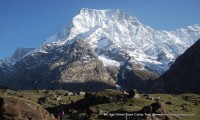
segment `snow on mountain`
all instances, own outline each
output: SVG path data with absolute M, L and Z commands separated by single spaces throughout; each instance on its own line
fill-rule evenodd
M 4 67 L 3 66 L 4 61 L 1 57 L 0 59 L 0 68 Z
M 100 55 L 102 56 L 98 56 L 99 60 L 101 60 L 103 63 L 105 67 L 110 66 L 115 66 L 119 67 L 120 65 L 120 63 L 107 57 L 108 56 Z
M 31 51 L 35 49 L 33 48 L 19 48 L 17 49 L 16 49 L 15 53 L 11 56 L 10 60 L 13 62 L 17 62 L 18 61 L 22 58 L 24 58 L 22 57 Z
M 123 12 L 119 10 L 99 10 L 83 8 L 78 15 L 73 18 L 71 24 L 59 32 L 55 34 L 46 40 L 42 46 L 37 50 L 35 52 L 39 51 L 48 52 L 48 50 L 68 44 L 72 43 L 74 40 L 81 39 L 87 41 L 96 52 L 100 60 L 102 60 L 105 66 L 112 65 L 119 66 L 121 61 L 120 61 L 109 56 L 109 55 L 105 56 L 105 53 L 102 57 L 102 51 L 112 51 L 118 54 L 124 53 L 131 57 L 130 61 L 135 62 L 142 64 L 145 68 L 150 69 L 160 74 L 167 70 L 177 57 L 181 54 L 196 41 L 200 38 L 200 25 L 198 24 L 184 28 L 171 31 L 157 30 L 150 27 L 141 23 L 140 23 L 138 19 Z
M 6 66 L 9 67 L 13 66 L 16 62 L 20 61 L 27 53 L 32 52 L 33 52 L 34 48 L 18 48 L 18 50 L 17 48 L 15 52 L 11 57 L 3 59 L 0 58 L 0 68 L 2 68 Z

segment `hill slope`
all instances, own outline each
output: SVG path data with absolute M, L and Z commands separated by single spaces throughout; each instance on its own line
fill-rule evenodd
M 200 88 L 199 90 L 200 82 L 200 40 L 199 40 L 187 50 L 179 57 L 177 59 L 175 62 L 166 73 L 162 75 L 160 79 L 156 81 L 156 87 L 160 89 L 157 89 L 157 90 L 165 92 L 174 93 L 200 93 Z

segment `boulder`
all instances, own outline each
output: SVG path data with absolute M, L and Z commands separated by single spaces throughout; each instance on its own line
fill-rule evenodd
M 3 120 L 54 120 L 56 119 L 52 116 L 44 109 L 38 104 L 34 102 L 21 98 L 16 97 L 0 96 L 0 119 Z
M 58 101 L 61 101 L 62 100 L 61 96 L 59 96 L 55 99 Z
M 101 91 L 91 93 L 87 92 L 85 94 L 84 98 L 79 100 L 74 103 L 74 108 L 79 109 L 89 109 L 87 108 L 95 105 L 109 103 L 120 101 L 125 101 L 127 95 L 123 93 L 120 91 L 110 89 L 106 89 Z
M 73 96 L 74 94 L 72 92 L 68 92 L 68 96 Z
M 47 101 L 47 97 L 41 97 L 38 99 L 38 103 L 41 104 L 41 105 L 46 103 Z
M 154 120 L 154 119 L 158 120 L 156 119 L 161 120 L 172 120 L 172 118 L 166 114 L 169 114 L 167 110 L 165 108 L 163 103 L 159 102 L 155 102 L 155 103 L 150 104 L 152 105 L 146 106 L 138 113 L 142 113 L 146 114 L 144 113 L 151 114 L 152 114 L 152 115 L 148 116 L 146 116 L 148 120 Z M 157 115 L 154 116 L 153 117 L 153 113 L 158 114 L 162 114 L 162 116 L 155 116 Z M 148 118 L 153 118 L 151 119 Z
M 125 119 L 123 118 L 130 120 L 172 120 L 171 116 L 168 116 L 169 113 L 168 112 L 165 108 L 163 103 L 159 102 L 156 102 L 144 107 L 139 111 L 134 111 L 130 109 L 119 109 L 115 111 L 110 112 L 113 113 L 129 114 L 134 116 L 130 116 L 127 118 L 124 117 L 126 116 L 121 115 L 123 116 L 114 116 L 110 119 L 112 120 L 120 120 Z M 109 119 L 111 118 L 107 118 Z
M 140 98 L 140 96 L 137 90 L 135 89 L 130 90 L 128 91 L 130 99 L 131 98 Z
M 93 93 L 86 92 L 84 96 L 85 98 L 91 96 L 92 94 Z
M 81 91 L 76 94 L 78 95 L 86 95 L 84 94 L 86 93 Z
M 172 102 L 168 101 L 164 104 L 171 105 L 172 105 Z

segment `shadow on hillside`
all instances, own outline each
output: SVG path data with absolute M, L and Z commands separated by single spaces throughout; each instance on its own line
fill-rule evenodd
M 107 83 L 96 81 L 87 81 L 89 82 L 77 83 L 62 83 L 57 86 L 61 87 L 59 88 L 62 89 L 70 91 L 85 91 L 89 92 L 98 91 L 105 89 L 115 89 L 115 86 Z
M 11 87 L 5 89 L 20 90 L 62 90 L 75 91 L 73 92 L 80 91 L 90 92 L 99 91 L 105 89 L 115 89 L 115 85 L 113 84 L 111 84 L 103 82 L 93 80 L 89 80 L 86 82 L 75 82 L 61 83 L 55 82 L 57 83 L 49 83 L 43 84 L 39 82 L 38 82 L 37 86 L 32 87 L 34 86 L 31 84 L 27 84 L 26 86 L 22 86 L 23 88 L 20 87 L 16 89 L 12 89 Z

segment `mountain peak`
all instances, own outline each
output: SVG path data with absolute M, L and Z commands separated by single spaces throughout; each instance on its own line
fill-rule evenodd
M 174 31 L 162 31 L 156 30 L 139 22 L 134 16 L 129 15 L 123 11 L 110 9 L 102 10 L 84 8 L 81 9 L 79 14 L 74 17 L 70 25 L 54 35 L 48 39 L 43 46 L 48 49 L 58 47 L 67 44 L 69 44 L 78 39 L 86 40 L 91 46 L 92 49 L 96 51 L 98 55 L 105 53 L 105 51 L 121 51 L 125 53 L 131 57 L 132 62 L 136 61 L 147 67 L 148 69 L 152 69 L 158 73 L 161 74 L 168 69 L 172 62 L 173 63 L 177 56 L 181 55 L 184 51 L 196 41 L 200 35 L 200 29 L 198 24 L 193 26 L 189 26 L 184 29 L 178 29 Z
M 187 28 L 193 31 L 198 31 L 200 28 L 200 24 L 195 24 L 193 25 L 187 26 Z
M 76 38 L 86 39 L 85 38 L 90 34 L 95 31 L 97 36 L 99 36 L 97 34 L 104 34 L 102 35 L 108 38 L 111 39 L 112 36 L 114 36 L 114 29 L 118 29 L 118 31 L 119 31 L 123 32 L 125 28 L 124 28 L 120 26 L 128 27 L 128 24 L 130 24 L 134 26 L 137 26 L 142 25 L 135 17 L 131 16 L 124 12 L 117 9 L 117 10 L 108 9 L 104 10 L 101 10 L 84 8 L 80 10 L 80 13 L 75 16 L 72 20 L 71 24 L 69 25 L 59 32 L 55 34 L 49 38 L 44 42 L 44 44 L 48 44 L 60 46 L 66 44 L 66 42 L 67 42 Z M 112 32 L 112 34 L 105 34 L 105 32 Z M 123 28 L 124 29 L 119 29 L 121 28 Z
M 12 63 L 6 71 L 10 72 L 7 76 L 12 75 L 11 80 L 15 79 L 20 81 L 25 79 L 29 84 L 31 82 L 30 86 L 22 86 L 23 88 L 35 86 L 37 88 L 43 88 L 46 84 L 46 80 L 49 80 L 50 88 L 53 86 L 52 82 L 57 81 L 58 83 L 63 82 L 69 82 L 75 80 L 82 81 L 83 79 L 88 80 L 93 80 L 97 79 L 102 80 L 110 80 L 119 80 L 119 85 L 122 85 L 122 88 L 133 89 L 134 86 L 141 89 L 142 84 L 145 84 L 144 80 L 152 80 L 156 78 L 167 70 L 175 60 L 180 55 L 195 42 L 199 39 L 200 33 L 200 29 L 198 25 L 190 26 L 184 29 L 178 29 L 174 31 L 163 31 L 156 30 L 139 22 L 134 16 L 129 15 L 122 11 L 118 10 L 98 10 L 85 8 L 79 11 L 81 12 L 73 18 L 71 24 L 69 25 L 59 32 L 48 38 L 44 44 L 42 44 L 40 48 L 28 51 L 23 49 L 18 49 L 13 57 L 9 59 Z M 81 44 L 82 42 L 88 45 L 88 47 Z M 38 84 L 38 77 L 41 84 Z M 14 87 L 19 87 L 14 84 L 13 83 Z
M 15 53 L 11 56 L 11 60 L 16 62 L 16 61 L 20 60 L 23 56 L 34 49 L 35 48 L 19 48 L 17 49 L 16 49 Z
M 125 20 L 132 21 L 136 21 L 140 22 L 137 20 L 138 19 L 134 17 L 129 15 L 123 11 L 122 11 L 118 9 L 106 9 L 102 10 L 94 9 L 82 8 L 84 9 L 81 9 L 79 14 L 77 16 L 81 15 L 82 16 L 87 16 L 92 17 L 90 18 L 96 17 L 97 20 L 98 20 L 97 18 L 102 18 L 99 20 L 107 20 L 109 19 L 118 21 L 119 20 Z
M 105 12 L 112 11 L 112 9 L 106 9 L 102 10 L 96 9 L 82 8 L 80 11 L 80 13 L 89 12 L 95 12 L 93 11 L 100 12 Z M 117 10 L 118 10 L 118 9 L 117 8 Z

